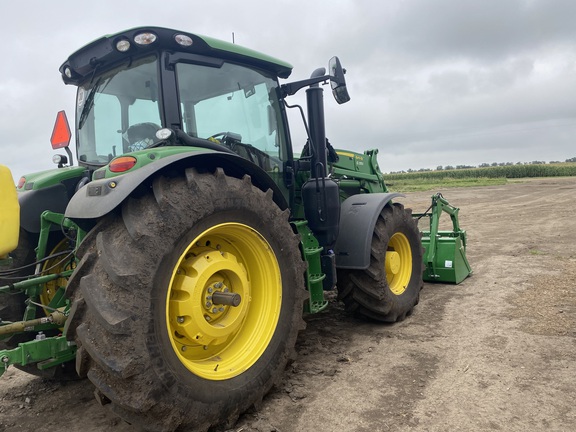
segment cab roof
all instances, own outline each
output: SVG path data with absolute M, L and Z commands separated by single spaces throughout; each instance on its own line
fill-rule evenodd
M 261 68 L 268 71 L 281 78 L 286 78 L 291 74 L 292 65 L 283 61 L 259 52 L 231 43 L 208 37 L 172 29 L 157 27 L 138 27 L 102 37 L 81 48 L 69 56 L 59 69 L 66 84 L 78 85 L 93 74 L 99 66 L 105 69 L 131 57 L 139 57 L 147 53 L 167 50 L 173 52 L 189 53 L 225 59 Z

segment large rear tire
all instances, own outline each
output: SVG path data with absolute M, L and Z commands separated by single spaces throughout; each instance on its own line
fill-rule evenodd
M 205 430 L 214 425 L 230 424 L 244 411 L 259 401 L 281 377 L 288 360 L 293 357 L 297 334 L 304 326 L 302 311 L 305 266 L 299 249 L 299 241 L 288 221 L 288 211 L 282 212 L 272 200 L 272 192 L 265 193 L 253 186 L 248 175 L 241 180 L 227 176 L 220 169 L 214 174 L 202 174 L 188 168 L 185 178 L 156 178 L 151 193 L 124 203 L 120 213 L 98 224 L 81 245 L 82 259 L 67 287 L 74 303 L 67 331 L 78 343 L 77 366 L 78 374 L 86 374 L 96 387 L 101 401 L 110 401 L 112 409 L 127 421 L 146 430 L 169 431 L 179 428 L 187 430 Z
M 422 287 L 422 258 L 421 235 L 409 209 L 405 209 L 400 203 L 384 206 L 378 218 L 373 234 L 369 267 L 364 270 L 338 270 L 338 288 L 339 296 L 348 311 L 372 319 L 385 322 L 399 322 L 412 313 L 414 306 L 419 302 L 419 294 Z

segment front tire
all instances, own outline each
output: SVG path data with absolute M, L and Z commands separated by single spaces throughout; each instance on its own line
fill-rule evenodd
M 125 201 L 120 215 L 111 216 L 86 238 L 82 247 L 84 256 L 69 284 L 69 293 L 73 299 L 73 315 L 69 320 L 69 332 L 78 343 L 77 368 L 79 374 L 87 374 L 105 400 L 109 400 L 113 410 L 127 421 L 147 430 L 174 430 L 178 428 L 205 430 L 214 425 L 232 423 L 244 411 L 259 401 L 280 378 L 288 361 L 293 355 L 298 330 L 303 329 L 302 310 L 305 267 L 299 250 L 299 242 L 288 221 L 288 211 L 282 212 L 272 200 L 271 191 L 264 193 L 252 185 L 248 175 L 241 180 L 227 176 L 220 169 L 214 174 L 202 174 L 188 168 L 185 178 L 156 178 L 150 194 Z
M 378 321 L 389 322 L 400 321 L 412 313 L 414 306 L 419 302 L 419 294 L 422 287 L 422 258 L 421 235 L 409 209 L 405 209 L 401 204 L 396 203 L 384 207 L 379 216 L 374 229 L 371 247 L 370 266 L 364 270 L 339 270 L 338 275 L 338 285 L 339 299 L 343 301 L 347 311 Z

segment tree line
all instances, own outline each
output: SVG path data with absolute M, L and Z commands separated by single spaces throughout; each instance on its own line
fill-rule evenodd
M 411 169 L 404 171 L 393 171 L 389 174 L 394 174 L 423 172 L 440 171 L 459 170 L 468 169 L 485 168 L 496 167 L 528 165 L 540 165 L 553 164 L 572 163 L 576 163 L 576 157 L 566 159 L 564 162 L 558 161 L 551 161 L 549 162 L 536 160 L 531 162 L 519 162 L 515 163 L 509 162 L 502 162 L 482 163 L 477 166 L 467 165 L 454 165 L 456 166 L 449 165 L 443 166 L 441 165 L 437 166 L 435 170 L 428 168 L 422 168 L 417 170 Z

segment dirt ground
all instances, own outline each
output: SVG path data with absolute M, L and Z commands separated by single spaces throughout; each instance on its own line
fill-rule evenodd
M 393 325 L 384 325 L 362 321 L 346 315 L 334 299 L 328 311 L 307 318 L 308 327 L 298 340 L 298 360 L 286 371 L 284 383 L 268 395 L 259 409 L 244 415 L 230 431 L 236 432 L 349 431 L 358 432 L 381 431 L 575 431 L 576 424 L 576 178 L 551 178 L 510 183 L 504 186 L 442 190 L 444 196 L 460 209 L 461 226 L 468 231 L 468 257 L 475 274 L 459 285 L 425 284 L 419 305 L 407 320 Z M 95 401 L 89 381 L 56 383 L 29 376 L 11 367 L 0 379 L 0 431 L 34 431 L 54 429 L 89 432 L 135 432 L 135 428 L 123 422 Z M 429 206 L 431 192 L 409 194 L 402 202 L 420 213 Z

